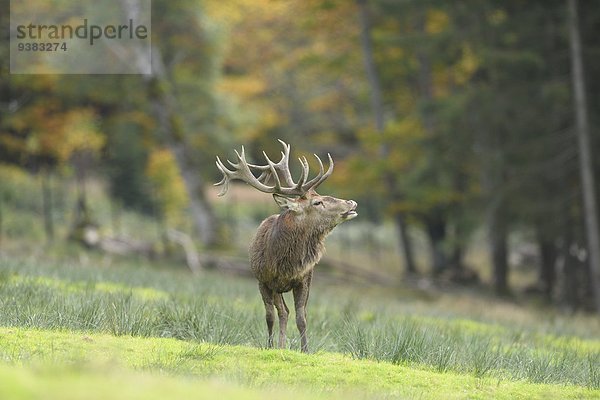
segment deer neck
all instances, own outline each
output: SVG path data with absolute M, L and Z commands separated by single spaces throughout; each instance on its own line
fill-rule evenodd
M 289 257 L 292 265 L 299 269 L 304 270 L 311 268 L 319 261 L 324 251 L 324 241 L 325 237 L 330 230 L 323 227 L 317 224 L 313 224 L 305 218 L 299 218 L 290 211 L 284 211 L 278 218 L 274 234 L 275 238 L 278 243 L 277 250 Z

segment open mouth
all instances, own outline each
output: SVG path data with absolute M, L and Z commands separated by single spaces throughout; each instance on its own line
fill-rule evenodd
M 349 210 L 341 214 L 342 218 L 347 219 L 351 219 L 357 216 L 358 214 L 356 211 L 357 204 L 355 203 L 353 207 Z
M 348 211 L 342 214 L 342 217 L 345 219 L 350 219 L 355 217 L 359 214 L 356 211 L 352 210 L 350 211 Z

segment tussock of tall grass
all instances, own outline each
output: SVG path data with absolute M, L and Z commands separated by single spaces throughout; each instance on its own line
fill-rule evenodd
M 365 358 L 405 365 L 425 365 L 439 372 L 454 371 L 472 374 L 477 377 L 492 376 L 504 379 L 523 379 L 538 383 L 550 383 L 554 382 L 567 383 L 596 388 L 600 387 L 598 376 L 600 361 L 600 352 L 597 347 L 592 351 L 574 346 L 555 346 L 549 343 L 538 343 L 532 338 L 515 339 L 515 335 L 504 335 L 476 332 L 439 325 L 425 324 L 414 318 L 408 318 L 399 323 L 385 322 L 377 326 L 366 326 L 355 320 L 347 320 L 339 340 L 342 350 L 358 358 Z
M 44 270 L 21 264 L 12 264 L 0 269 L 0 325 L 31 328 L 105 332 L 115 335 L 129 335 L 147 337 L 169 337 L 189 341 L 262 347 L 265 341 L 264 311 L 254 282 L 207 274 L 198 279 L 149 268 L 135 269 L 85 269 L 66 266 Z M 328 297 L 312 296 L 309 308 L 309 336 L 312 351 L 322 350 L 347 353 L 358 359 L 369 359 L 433 369 L 440 372 L 455 371 L 481 377 L 487 376 L 546 383 L 565 383 L 600 389 L 600 342 L 573 338 L 561 338 L 524 331 L 514 327 L 482 324 L 462 320 L 442 319 L 396 314 L 383 303 L 369 309 L 354 300 L 338 298 L 339 303 L 331 303 Z M 288 332 L 292 348 L 299 348 L 296 330 L 291 317 Z

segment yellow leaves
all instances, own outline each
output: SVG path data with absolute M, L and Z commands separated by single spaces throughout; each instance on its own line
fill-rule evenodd
M 325 93 L 310 100 L 307 106 L 310 111 L 319 112 L 330 110 L 337 110 L 339 104 L 343 102 L 343 100 L 338 92 L 330 91 Z
M 60 163 L 66 163 L 75 151 L 89 151 L 96 153 L 104 146 L 105 137 L 99 130 L 95 113 L 89 108 L 75 108 L 65 112 L 61 111 L 58 105 L 48 101 L 33 104 L 7 119 L 6 125 L 21 135 L 21 139 L 10 141 L 6 144 L 16 151 L 23 152 L 24 156 L 30 155 L 50 157 Z
M 357 154 L 348 158 L 344 159 L 335 160 L 335 172 L 324 185 L 332 184 L 335 188 L 335 192 L 338 196 L 349 198 L 359 195 L 363 195 L 367 193 L 373 195 L 380 195 L 384 193 L 385 189 L 381 177 L 381 170 L 380 159 L 376 158 L 371 159 L 361 155 Z
M 3 182 L 4 186 L 8 185 L 16 187 L 24 187 L 33 185 L 31 176 L 25 172 L 25 170 L 19 167 L 12 165 L 4 164 L 0 163 L 0 182 Z
M 496 25 L 496 26 L 501 24 L 507 19 L 507 15 L 505 11 L 500 9 L 496 10 L 494 10 L 488 17 L 489 21 L 492 25 Z
M 285 120 L 285 117 L 271 108 L 267 108 L 266 106 L 260 111 L 260 122 L 257 126 L 257 130 L 265 131 L 266 130 L 272 129 L 278 125 L 283 124 Z M 258 131 L 256 135 L 261 135 Z
M 204 11 L 213 19 L 223 24 L 227 24 L 228 25 L 233 24 L 242 20 L 244 15 L 243 10 L 239 5 L 244 2 L 241 0 L 232 0 L 224 2 L 217 0 L 206 0 L 203 5 Z
M 455 81 L 459 84 L 465 84 L 476 71 L 480 65 L 480 61 L 470 46 L 465 43 L 462 47 L 462 55 L 460 59 L 456 65 L 454 69 Z
M 359 133 L 361 152 L 351 157 L 343 174 L 338 169 L 335 174 L 346 175 L 344 182 L 334 181 L 340 186 L 347 185 L 354 190 L 368 190 L 369 195 L 385 196 L 389 189 L 388 183 L 392 180 L 396 184 L 397 195 L 392 202 L 387 205 L 386 211 L 393 213 L 397 212 L 426 213 L 438 207 L 447 207 L 460 201 L 465 194 L 456 191 L 444 172 L 432 170 L 432 163 L 441 165 L 442 161 L 433 159 L 433 157 L 442 157 L 436 150 L 428 148 L 428 142 L 432 136 L 425 131 L 421 118 L 416 114 L 390 121 L 382 132 L 377 132 L 372 129 L 363 129 Z
M 19 166 L 9 165 L 0 163 L 0 202 L 5 205 L 14 204 L 19 204 L 26 207 L 34 207 L 29 209 L 31 210 L 38 208 L 37 197 L 39 194 L 39 181 L 33 176 L 26 172 L 27 171 Z M 32 232 L 28 230 L 27 232 Z
M 299 116 L 316 114 L 320 117 L 315 119 L 303 117 L 301 130 L 308 131 L 332 129 L 329 125 L 340 122 L 353 127 L 358 112 L 353 109 L 356 101 L 347 94 L 357 91 L 356 70 L 362 75 L 362 62 L 357 44 L 360 27 L 356 24 L 347 22 L 356 20 L 356 3 L 343 0 L 335 0 L 328 6 L 320 0 L 205 0 L 202 5 L 211 18 L 224 26 L 227 33 L 224 55 L 224 70 L 217 88 L 235 112 L 235 124 L 229 131 L 237 138 L 252 142 L 262 140 L 268 136 L 291 130 L 289 125 Z
M 225 93 L 232 94 L 241 99 L 250 99 L 264 92 L 266 88 L 265 82 L 259 77 L 248 75 L 243 76 L 225 77 L 219 82 L 218 87 L 219 90 Z
M 446 66 L 447 65 L 438 64 L 434 66 L 432 73 L 433 89 L 433 93 L 435 98 L 443 98 L 451 93 L 453 71 Z
M 183 216 L 183 212 L 188 203 L 188 198 L 184 183 L 173 155 L 168 149 L 156 149 L 150 154 L 146 168 L 146 173 L 152 185 L 154 195 L 161 207 L 162 211 L 167 223 L 172 224 L 176 224 L 182 221 Z
M 289 6 L 289 1 L 267 0 L 230 0 L 226 1 L 218 0 L 205 0 L 203 3 L 204 11 L 213 19 L 220 23 L 232 26 L 240 23 L 250 18 L 255 18 L 260 15 L 278 15 L 284 13 Z
M 54 151 L 60 161 L 65 162 L 70 158 L 73 153 L 81 151 L 89 151 L 96 154 L 104 146 L 106 138 L 98 129 L 96 117 L 93 111 L 89 109 L 77 109 L 66 113 L 62 116 L 64 118 L 62 126 L 61 139 L 56 141 Z
M 391 121 L 387 124 L 383 133 L 383 138 L 389 157 L 389 162 L 398 167 L 405 165 L 404 159 L 410 156 L 411 158 L 415 156 L 415 145 L 416 141 L 423 137 L 423 129 L 419 119 L 412 116 L 407 117 Z
M 437 34 L 442 32 L 448 28 L 450 20 L 447 14 L 440 10 L 433 9 L 429 9 L 427 12 L 425 24 L 425 31 L 429 34 Z
M 398 62 L 402 60 L 406 57 L 408 57 L 407 53 L 404 48 L 403 48 L 399 46 L 389 46 L 382 50 L 382 52 L 385 60 L 391 60 L 388 62 Z
M 139 110 L 130 110 L 132 111 L 124 112 L 120 113 L 113 117 L 115 120 L 115 122 L 124 123 L 131 123 L 136 125 L 143 131 L 152 131 L 156 126 L 156 122 L 151 115 L 146 112 Z
M 372 129 L 363 129 L 358 132 L 358 138 L 362 149 L 361 154 L 357 154 L 350 162 L 352 172 L 366 182 L 362 185 L 356 185 L 350 181 L 348 183 L 354 187 L 368 187 L 370 192 L 381 193 L 386 191 L 383 176 L 391 176 L 397 179 L 410 174 L 413 169 L 422 162 L 423 154 L 421 142 L 424 137 L 424 130 L 420 120 L 413 116 L 408 116 L 402 119 L 390 121 L 386 126 L 383 132 L 377 132 Z
M 450 205 L 459 201 L 461 197 L 461 194 L 449 188 L 435 185 L 421 185 L 404 201 L 396 205 L 404 209 L 399 211 L 422 212 L 426 213 L 426 212 L 437 207 Z
M 451 94 L 454 87 L 468 84 L 470 79 L 480 66 L 480 59 L 475 53 L 472 47 L 466 43 L 462 43 L 460 56 L 454 64 L 450 65 L 443 63 L 439 63 L 435 65 L 432 72 L 434 97 L 438 98 L 442 98 Z

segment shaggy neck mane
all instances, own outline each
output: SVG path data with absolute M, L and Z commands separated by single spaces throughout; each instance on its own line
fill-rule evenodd
M 273 239 L 276 239 L 280 236 L 293 236 L 297 242 L 304 240 L 308 240 L 315 239 L 320 241 L 324 240 L 325 236 L 332 229 L 328 229 L 321 224 L 297 218 L 293 211 L 288 210 L 284 210 L 278 217 L 275 224 L 273 234 Z
M 299 220 L 291 210 L 285 210 L 278 216 L 273 228 L 271 239 L 272 239 L 272 246 L 277 258 L 290 267 L 294 264 L 298 267 L 302 268 L 309 264 L 317 263 L 324 249 L 323 242 L 326 235 L 332 229 L 327 229 L 322 225 Z

